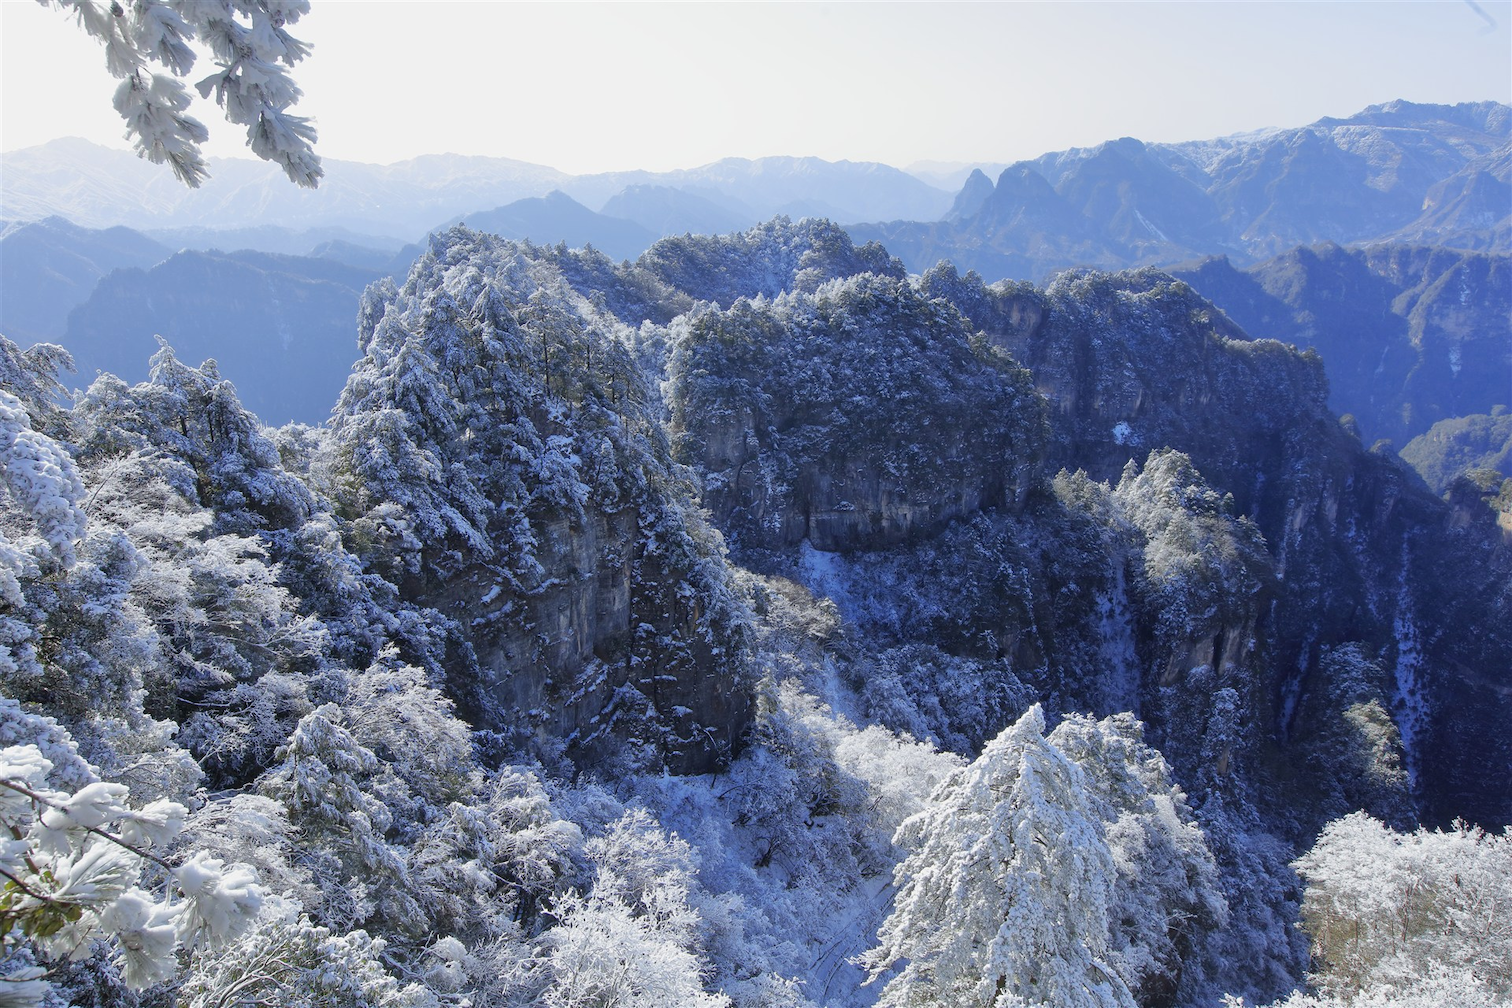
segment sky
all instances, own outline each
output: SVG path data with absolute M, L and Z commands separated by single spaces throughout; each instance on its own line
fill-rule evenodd
M 1421 102 L 1512 101 L 1512 0 L 1412 2 L 822 3 L 549 4 L 396 0 L 313 0 L 311 12 L 290 29 L 315 50 L 294 72 L 306 95 L 295 111 L 316 118 L 323 158 L 384 163 L 443 152 L 507 157 L 574 172 L 695 167 L 728 156 L 803 155 L 906 166 L 922 161 L 999 164 L 1125 135 L 1156 142 L 1200 139 L 1273 126 L 1296 126 L 1398 98 Z M 69 134 L 125 149 L 101 50 L 62 13 L 28 0 L 0 0 L 0 150 L 15 150 Z M 240 132 L 209 105 L 199 112 L 211 132 L 211 155 L 247 156 Z M 211 72 L 205 56 L 190 80 Z

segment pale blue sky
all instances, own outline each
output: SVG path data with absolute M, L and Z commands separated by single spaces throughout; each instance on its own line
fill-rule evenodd
M 438 151 L 506 156 L 575 172 L 690 167 L 726 156 L 805 155 L 906 165 L 917 160 L 1003 162 L 1124 135 L 1159 141 L 1196 139 L 1270 126 L 1293 126 L 1397 98 L 1425 102 L 1512 101 L 1512 2 L 1193 3 L 763 4 L 532 4 L 318 0 L 293 33 L 315 44 L 315 54 L 296 73 L 307 94 L 298 111 L 316 117 L 327 158 L 387 162 Z M 3 70 L 0 147 L 10 150 L 69 134 L 123 147 L 100 51 L 62 14 L 27 0 L 0 0 Z M 243 155 L 237 132 L 210 110 L 201 116 L 212 132 L 211 154 Z

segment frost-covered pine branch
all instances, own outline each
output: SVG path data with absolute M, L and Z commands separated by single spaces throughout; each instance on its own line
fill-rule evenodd
M 172 978 L 178 950 L 222 949 L 249 927 L 263 900 L 263 891 L 250 871 L 197 852 L 176 866 L 164 856 L 184 827 L 187 809 L 174 801 L 158 800 L 136 810 L 128 805 L 129 791 L 125 785 L 95 781 L 73 792 L 55 789 L 48 780 L 54 765 L 35 744 L 0 749 L 0 924 L 0 982 L 37 985 L 46 973 L 29 962 L 14 971 L 4 966 L 23 945 L 46 961 L 87 957 L 98 939 L 110 943 L 126 984 L 138 990 Z
M 316 188 L 324 171 L 314 149 L 316 133 L 310 119 L 288 113 L 302 93 L 287 70 L 310 53 L 310 46 L 290 36 L 284 27 L 308 12 L 308 0 L 131 0 L 106 4 L 93 0 L 39 0 L 41 4 L 73 13 L 81 28 L 105 47 L 108 72 L 121 80 L 113 100 L 140 155 L 155 163 L 167 163 L 184 184 L 197 188 L 210 174 L 200 147 L 208 138 L 207 127 L 186 112 L 192 102 L 184 81 L 197 59 L 192 41 L 206 48 L 217 62 L 218 70 L 194 85 L 205 98 L 213 95 L 229 121 L 247 128 L 247 144 L 257 156 L 279 164 L 295 184 Z M 153 65 L 161 66 L 167 73 L 154 72 Z

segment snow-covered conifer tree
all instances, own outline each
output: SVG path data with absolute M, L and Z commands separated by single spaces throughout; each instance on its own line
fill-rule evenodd
M 952 774 L 935 794 L 929 808 L 903 822 L 896 841 L 912 851 L 896 870 L 897 892 L 892 913 L 879 930 L 878 945 L 864 957 L 874 981 L 905 959 L 903 969 L 887 983 L 878 1002 L 891 1008 L 1015 1008 L 1034 1004 L 1064 1008 L 1132 1008 L 1135 1000 L 1109 958 L 1108 919 L 1115 869 L 1083 772 L 1044 738 L 1044 716 L 1038 704 L 990 743 L 974 763 Z
M 606 836 L 589 842 L 584 851 L 596 867 L 596 883 L 587 895 L 567 894 L 554 910 L 561 923 L 545 936 L 551 984 L 540 1000 L 548 1008 L 658 1008 L 672 1004 L 688 1008 L 730 1008 L 729 998 L 704 991 L 697 930 L 699 918 L 689 901 L 692 879 L 691 851 L 685 842 L 663 833 L 645 811 L 633 810 L 613 825 Z
M 1160 753 L 1144 743 L 1142 724 L 1126 712 L 1097 721 L 1085 716 L 1070 715 L 1052 730 L 1047 740 L 1082 768 L 1089 787 L 1089 797 L 1102 820 L 1115 869 L 1110 908 L 1110 957 L 1141 1003 L 1166 1003 L 1176 998 L 1178 986 L 1197 972 L 1186 963 L 1206 933 L 1227 923 L 1228 910 L 1214 858 L 1180 788 L 1171 781 L 1169 768 Z

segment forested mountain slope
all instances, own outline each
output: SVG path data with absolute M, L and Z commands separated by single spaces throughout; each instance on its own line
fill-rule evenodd
M 1241 271 L 1222 258 L 1172 270 L 1249 333 L 1315 349 L 1325 360 L 1330 384 L 1329 404 L 1338 414 L 1351 414 L 1367 442 L 1386 437 L 1400 447 L 1444 418 L 1487 412 L 1512 394 L 1512 266 L 1506 256 L 1433 248 L 1381 245 L 1348 250 L 1332 243 L 1292 251 Z
M 1069 273 L 1044 289 L 936 269 L 912 281 L 895 258 L 826 222 L 776 220 L 736 236 L 664 238 L 633 264 L 456 229 L 434 236 L 403 283 L 374 282 L 360 298 L 355 362 L 326 425 L 264 428 L 239 400 L 226 362 L 194 368 L 160 348 L 144 384 L 102 375 L 67 409 L 54 399 L 63 353 L 0 342 L 5 475 L 0 545 L 0 731 L 10 778 L 123 834 L 126 853 L 20 800 L 2 806 L 20 835 L 0 856 L 18 878 L 73 878 L 77 864 L 116 864 L 119 886 L 58 892 L 67 928 L 26 897 L 3 904 L 28 931 L 4 974 L 84 1006 L 190 1004 L 589 1005 L 618 990 L 631 1005 L 782 1006 L 897 1004 L 1211 1005 L 1224 991 L 1269 1001 L 1302 982 L 1310 936 L 1328 964 L 1327 919 L 1299 931 L 1305 888 L 1290 864 L 1328 822 L 1361 809 L 1399 828 L 1461 816 L 1492 826 L 1512 820 L 1507 722 L 1512 554 L 1483 501 L 1451 508 L 1389 454 L 1370 452 L 1330 414 L 1318 356 L 1247 335 L 1185 284 L 1161 272 Z M 1493 941 L 1474 963 L 1452 962 L 1458 990 L 1509 995 Z M 1461 832 L 1462 860 L 1503 848 Z M 1308 883 L 1337 878 L 1322 846 Z
M 360 293 L 382 272 L 323 259 L 254 252 L 182 251 L 144 268 L 119 269 L 102 278 L 88 297 L 70 312 L 61 341 L 73 355 L 85 385 L 101 370 L 135 382 L 147 377 L 147 362 L 163 337 L 191 360 L 215 359 L 238 388 L 246 405 L 269 423 L 322 422 L 352 362 L 352 321 Z
M 1503 405 L 1499 404 L 1488 414 L 1475 414 L 1442 421 L 1408 443 L 1401 452 L 1404 459 L 1416 469 L 1436 492 L 1444 493 L 1462 475 L 1477 470 L 1490 470 L 1497 481 L 1512 478 L 1512 416 Z
M 6 226 L 0 233 L 0 332 L 23 344 L 58 341 L 62 337 L 69 311 L 86 299 L 101 278 L 117 268 L 148 268 L 170 255 L 170 249 L 140 233 L 119 227 L 98 231 L 82 228 L 56 216 L 44 220 Z

